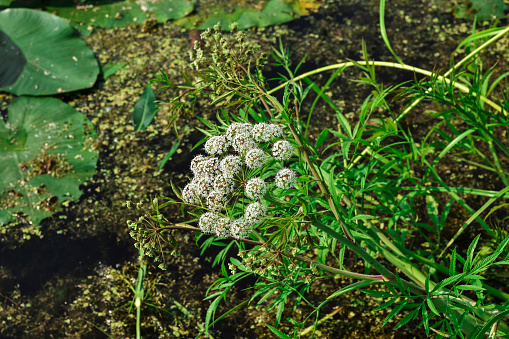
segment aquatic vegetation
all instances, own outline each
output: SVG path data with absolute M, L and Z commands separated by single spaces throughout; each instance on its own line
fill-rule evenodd
M 469 0 L 467 1 L 443 1 L 443 6 L 447 8 L 451 8 L 454 15 L 460 18 L 474 19 L 475 18 L 478 20 L 490 20 L 494 17 L 501 19 L 504 18 L 504 13 L 509 7 L 503 0 Z
M 80 186 L 94 174 L 99 152 L 94 147 L 96 135 L 91 124 L 85 116 L 77 112 L 70 106 L 54 98 L 19 97 L 9 105 L 7 121 L 0 120 L 0 161 L 3 165 L 0 169 L 0 226 L 3 234 L 9 227 L 17 225 L 26 226 L 37 226 L 42 219 L 62 210 L 62 205 L 79 198 L 82 193 Z
M 136 130 L 144 130 L 149 126 L 157 112 L 156 103 L 155 101 L 156 99 L 155 95 L 151 86 L 147 86 L 138 101 L 135 105 L 132 115 L 133 124 Z
M 143 24 L 143 30 L 149 30 L 158 23 L 173 20 L 187 28 L 194 29 L 204 29 L 213 27 L 218 21 L 222 21 L 228 27 L 230 23 L 238 22 L 241 29 L 257 26 L 262 27 L 284 23 L 308 14 L 321 6 L 320 2 L 315 0 L 282 1 L 278 0 L 262 0 L 252 4 L 224 2 L 215 2 L 211 5 L 205 2 L 185 0 L 152 0 L 118 1 L 82 0 L 77 5 L 75 1 L 49 0 L 36 0 L 20 2 L 13 2 L 9 0 L 2 0 L 0 4 L 0 10 L 4 8 L 22 7 L 41 8 L 66 20 L 82 34 L 87 35 L 96 27 L 112 28 L 123 27 L 133 24 Z M 196 7 L 200 8 L 199 13 L 189 15 L 194 12 Z M 232 7 L 236 10 L 232 13 L 228 10 Z
M 281 338 L 292 338 L 278 328 L 288 307 L 300 308 L 301 301 L 313 310 L 304 317 L 288 318 L 295 336 L 315 330 L 320 324 L 320 316 L 335 298 L 358 290 L 382 301 L 377 310 L 390 309 L 383 323 L 388 324 L 398 313 L 405 314 L 393 328 L 398 329 L 413 320 L 428 335 L 481 338 L 488 332 L 505 337 L 509 329 L 503 318 L 508 313 L 509 295 L 491 285 L 489 271 L 496 268 L 507 271 L 509 238 L 494 232 L 481 217 L 495 201 L 509 197 L 509 184 L 503 164 L 509 162 L 509 154 L 506 135 L 508 128 L 506 92 L 496 86 L 508 73 L 490 81 L 496 67 L 483 74 L 482 57 L 478 54 L 509 32 L 509 26 L 472 34 L 462 45 L 469 45 L 466 56 L 445 72 L 432 72 L 405 64 L 391 49 L 384 23 L 381 19 L 382 36 L 387 46 L 400 62 L 372 61 L 363 44 L 363 60 L 343 62 L 299 74 L 293 70 L 284 47 L 274 51 L 275 62 L 289 74 L 280 76 L 282 84 L 269 90 L 262 72 L 263 66 L 256 47 L 245 44 L 240 35 L 234 43 L 224 37 L 219 26 L 202 34 L 203 43 L 197 43 L 190 59 L 198 77 L 172 101 L 177 112 L 188 99 L 188 109 L 198 97 L 209 97 L 212 104 L 222 108 L 213 122 L 203 119 L 205 137 L 195 147 L 204 144 L 208 156 L 197 156 L 190 165 L 195 178 L 182 191 L 174 186 L 175 197 L 153 199 L 149 209 L 138 208 L 142 214 L 138 220 L 128 222 L 136 247 L 144 251 L 140 258 L 149 263 L 152 257 L 165 268 L 164 241 L 177 251 L 176 231 L 195 232 L 204 250 L 216 244 L 222 248 L 213 262 L 221 266 L 223 274 L 210 288 L 208 298 L 213 300 L 207 312 L 205 332 L 228 312 L 215 320 L 216 309 L 234 285 L 251 276 L 258 277 L 251 285 L 256 291 L 253 297 L 234 307 L 271 299 L 266 310 L 276 309 L 274 325 L 268 327 Z M 358 82 L 373 88 L 353 121 L 349 121 L 326 93 L 332 83 L 347 67 L 356 67 L 362 74 Z M 464 181 L 459 188 L 450 184 L 450 173 L 460 163 L 468 163 L 475 170 L 487 170 L 495 182 L 496 191 L 477 188 Z M 308 133 L 315 105 L 305 112 L 311 90 L 335 113 L 336 124 L 324 128 L 312 139 Z M 421 136 L 404 126 L 404 118 L 422 101 L 438 103 L 428 115 L 435 122 Z M 311 304 L 306 297 L 313 285 L 339 276 L 347 277 L 358 281 L 342 287 L 317 304 Z M 418 80 L 387 88 L 376 78 L 376 67 L 411 71 Z M 237 182 L 229 193 L 219 196 L 212 179 L 224 168 L 233 168 Z M 259 132 L 272 125 L 278 125 L 286 142 L 275 147 L 260 137 Z M 468 214 L 454 234 L 445 234 L 452 208 Z M 345 268 L 344 259 L 347 252 L 363 259 L 364 273 Z M 165 216 L 164 209 L 179 204 L 186 222 L 174 223 Z M 310 78 L 332 69 L 333 74 L 321 88 Z M 463 231 L 477 227 L 465 245 L 456 241 Z M 398 112 L 391 109 L 389 97 L 405 102 L 405 108 Z M 257 161 L 257 148 L 274 157 L 276 161 Z M 486 201 L 475 209 L 463 194 Z M 479 250 L 483 243 L 489 243 L 493 250 L 489 255 Z M 427 245 L 421 246 L 410 239 L 416 238 Z M 273 93 L 284 90 L 279 100 Z M 385 0 L 380 2 L 382 19 Z M 239 251 L 237 257 L 230 252 L 235 248 Z
M 231 3 L 224 3 L 218 2 L 212 5 L 208 10 L 212 13 L 206 16 L 201 13 L 187 17 L 177 22 L 188 28 L 194 28 L 203 29 L 212 28 L 219 20 L 225 28 L 229 27 L 232 23 L 238 24 L 239 29 L 246 29 L 254 26 L 263 27 L 285 23 L 294 20 L 300 16 L 307 15 L 321 6 L 320 1 L 312 0 L 280 1 L 282 0 L 267 0 L 258 2 L 254 5 L 250 6 L 241 3 L 235 4 L 235 10 L 231 13 Z
M 62 19 L 54 15 L 40 11 L 28 9 L 7 9 L 0 12 L 0 37 L 6 35 L 9 39 L 8 43 L 0 45 L 0 52 L 3 56 L 6 51 L 15 48 L 20 55 L 16 54 L 17 58 L 2 59 L 2 67 L 7 70 L 0 72 L 0 83 L 6 81 L 6 86 L 1 86 L 0 90 L 19 95 L 50 95 L 78 90 L 92 87 L 96 81 L 99 71 L 99 67 L 94 55 L 86 43 L 76 36 L 73 28 Z

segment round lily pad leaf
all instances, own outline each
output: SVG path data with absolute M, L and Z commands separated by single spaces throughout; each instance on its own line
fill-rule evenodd
M 193 3 L 189 0 L 144 0 L 112 2 L 106 2 L 101 0 L 83 2 L 81 6 L 74 7 L 64 6 L 56 6 L 48 5 L 47 10 L 53 12 L 59 16 L 68 19 L 78 30 L 84 34 L 93 27 L 104 27 L 108 28 L 123 27 L 133 23 L 143 23 L 148 19 L 153 18 L 160 22 L 172 19 L 179 19 L 184 17 L 193 11 L 194 7 Z
M 8 117 L 7 124 L 0 118 L 0 190 L 0 224 L 18 223 L 38 225 L 41 220 L 61 210 L 64 202 L 78 199 L 82 193 L 79 186 L 92 176 L 95 171 L 98 155 L 92 146 L 96 136 L 92 125 L 84 115 L 76 111 L 70 106 L 54 98 L 20 97 L 11 103 L 8 109 Z
M 19 9 L 6 9 L 0 13 L 0 30 L 7 34 L 12 41 L 21 49 L 27 61 L 22 73 L 14 84 L 0 89 L 18 95 L 49 95 L 93 87 L 99 73 L 99 67 L 93 53 L 83 40 L 77 37 L 73 28 L 62 19 L 54 15 L 36 10 L 17 8 Z
M 2 61 L 0 64 L 0 88 L 13 84 L 16 82 L 26 64 L 26 59 L 23 54 L 20 48 L 10 39 L 8 35 L 1 31 L 0 32 L 0 54 L 2 57 Z
M 264 27 L 271 25 L 276 25 L 291 21 L 301 16 L 309 15 L 313 11 L 317 10 L 321 6 L 321 2 L 317 0 L 296 0 L 292 1 L 278 0 L 261 0 L 252 5 L 237 6 L 232 13 L 229 8 L 220 7 L 220 5 L 212 6 L 208 10 L 212 14 L 204 16 L 199 12 L 194 15 L 182 19 L 176 22 L 188 28 L 195 28 L 196 22 L 202 22 L 197 28 L 202 29 L 211 28 L 219 22 L 222 24 L 222 29 L 228 30 L 231 23 L 236 22 L 239 29 L 246 29 L 253 26 Z

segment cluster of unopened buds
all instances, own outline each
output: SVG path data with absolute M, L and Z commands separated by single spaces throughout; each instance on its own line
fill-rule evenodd
M 199 222 L 199 227 L 203 233 L 212 234 L 222 237 L 246 238 L 253 229 L 266 217 L 267 209 L 262 200 L 268 189 L 275 188 L 287 190 L 293 187 L 296 182 L 296 173 L 288 168 L 283 168 L 275 175 L 274 183 L 268 182 L 260 177 L 248 177 L 248 174 L 263 167 L 272 159 L 279 161 L 289 160 L 293 154 L 293 145 L 288 141 L 283 139 L 284 134 L 282 129 L 278 125 L 266 123 L 259 123 L 254 125 L 249 123 L 235 123 L 229 126 L 225 134 L 210 137 L 205 144 L 205 150 L 208 155 L 198 155 L 191 161 L 191 170 L 194 176 L 191 182 L 187 184 L 182 193 L 183 200 L 189 204 L 198 205 L 209 211 L 201 215 Z M 243 216 L 238 218 L 231 218 L 232 208 L 228 209 L 231 201 L 238 202 L 246 202 Z M 245 199 L 232 199 L 236 197 Z

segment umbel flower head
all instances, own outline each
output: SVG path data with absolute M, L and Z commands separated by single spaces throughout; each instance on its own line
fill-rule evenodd
M 240 219 L 236 219 L 231 223 L 230 232 L 231 236 L 237 239 L 246 238 L 248 237 L 249 233 L 253 226 L 252 222 L 248 220 L 243 218 L 238 218 Z
M 228 147 L 228 144 L 225 136 L 212 136 L 205 144 L 205 151 L 210 155 L 220 155 L 226 152 Z
M 296 173 L 292 170 L 287 168 L 283 168 L 276 174 L 275 179 L 276 186 L 279 188 L 285 189 L 286 190 L 291 188 L 295 186 L 296 180 Z
M 252 128 L 251 132 L 253 139 L 257 142 L 269 142 L 276 139 L 283 137 L 283 130 L 278 125 L 265 123 L 258 123 Z
M 259 168 L 263 167 L 267 160 L 267 157 L 265 153 L 262 149 L 258 148 L 254 148 L 247 152 L 245 159 L 246 165 L 246 166 L 252 169 Z
M 245 193 L 247 197 L 253 200 L 258 200 L 262 198 L 265 194 L 267 189 L 267 186 L 264 180 L 260 178 L 251 178 L 246 184 L 245 189 Z
M 230 178 L 236 175 L 241 171 L 242 167 L 242 160 L 239 156 L 229 155 L 220 161 L 220 169 L 222 173 L 225 177 L 230 177 Z
M 226 138 L 229 142 L 233 142 L 233 139 L 238 135 L 242 133 L 244 133 L 249 137 L 251 137 L 250 130 L 251 132 L 252 126 L 252 125 L 248 123 L 241 123 L 237 122 L 229 126 L 226 132 Z
M 293 147 L 291 143 L 285 140 L 280 140 L 275 142 L 272 148 L 272 153 L 273 157 L 277 160 L 286 160 L 290 159 L 293 153 Z
M 182 190 L 182 198 L 187 203 L 200 206 L 205 210 L 199 219 L 199 227 L 203 233 L 212 234 L 222 238 L 233 237 L 238 239 L 248 237 L 251 230 L 264 220 L 267 214 L 267 208 L 261 200 L 265 195 L 269 186 L 262 177 L 250 177 L 265 172 L 263 168 L 268 162 L 270 156 L 267 151 L 271 152 L 275 160 L 283 161 L 290 159 L 293 153 L 293 147 L 291 143 L 281 139 L 284 135 L 283 130 L 278 125 L 266 123 L 253 124 L 236 122 L 228 127 L 225 134 L 213 136 L 205 143 L 205 151 L 208 155 L 198 155 L 191 161 L 192 181 Z M 284 168 L 275 175 L 275 186 L 284 189 L 291 189 L 296 184 L 296 173 L 288 168 Z M 243 216 L 239 218 L 233 219 L 227 216 L 238 215 L 239 204 L 245 204 Z M 242 195 L 253 202 L 247 203 Z
M 236 152 L 242 155 L 246 154 L 248 151 L 257 147 L 256 143 L 249 133 L 245 132 L 242 132 L 237 134 L 233 137 L 232 144 L 232 145 Z
M 260 202 L 255 202 L 251 203 L 247 206 L 244 214 L 244 218 L 254 224 L 260 222 L 262 218 L 266 215 L 267 211 L 266 207 Z
M 206 234 L 213 234 L 214 232 L 215 223 L 216 223 L 219 217 L 214 213 L 212 212 L 207 212 L 203 214 L 202 215 L 199 220 L 199 226 L 201 231 Z

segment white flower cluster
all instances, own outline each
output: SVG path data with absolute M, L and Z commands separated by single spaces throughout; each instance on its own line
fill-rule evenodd
M 272 157 L 276 160 L 289 160 L 293 153 L 293 147 L 291 143 L 282 139 L 284 135 L 282 128 L 274 124 L 260 123 L 253 125 L 249 123 L 235 123 L 229 126 L 225 134 L 211 137 L 205 144 L 205 152 L 209 155 L 198 155 L 191 161 L 191 171 L 195 177 L 186 185 L 182 193 L 183 200 L 189 204 L 202 206 L 210 211 L 202 214 L 199 220 L 199 226 L 202 232 L 208 234 L 214 234 L 219 237 L 233 237 L 238 239 L 248 237 L 250 231 L 260 223 L 267 214 L 267 207 L 260 201 L 267 192 L 267 184 L 261 177 L 252 177 L 246 183 L 244 178 L 247 170 L 261 168 L 269 161 L 270 155 L 263 150 L 272 143 Z M 242 189 L 245 197 L 253 201 L 246 206 L 243 217 L 232 219 L 225 216 L 227 208 L 233 193 L 240 194 Z M 286 189 L 293 187 L 296 182 L 296 173 L 285 167 L 277 173 L 275 179 L 276 187 Z
M 286 190 L 291 188 L 295 185 L 296 181 L 296 173 L 292 170 L 287 168 L 283 168 L 276 174 L 275 179 L 276 186 L 279 188 L 285 189 Z
M 280 140 L 276 142 L 275 142 L 272 148 L 272 153 L 273 157 L 277 160 L 289 160 L 291 157 L 293 153 L 293 147 L 291 143 L 285 140 Z

